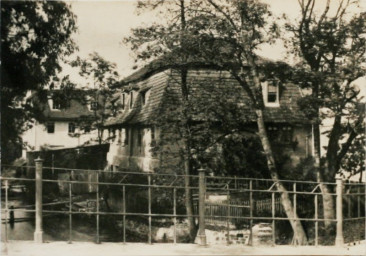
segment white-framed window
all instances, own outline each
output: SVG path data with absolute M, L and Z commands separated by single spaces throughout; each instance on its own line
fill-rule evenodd
M 269 80 L 262 83 L 263 98 L 265 106 L 268 107 L 279 107 L 279 85 L 277 81 L 273 80 Z
M 51 106 L 52 110 L 60 110 L 65 109 L 70 107 L 70 101 L 66 99 L 62 99 L 61 97 L 53 97 L 51 100 Z

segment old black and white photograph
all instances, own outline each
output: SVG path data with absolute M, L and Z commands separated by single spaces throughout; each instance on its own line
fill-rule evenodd
M 1 0 L 1 169 L 1 255 L 21 256 L 180 255 L 366 255 L 366 0 L 35 0 Z

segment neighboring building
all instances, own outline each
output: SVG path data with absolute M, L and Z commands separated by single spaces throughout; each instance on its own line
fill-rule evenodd
M 151 65 L 140 70 L 121 81 L 121 91 L 114 101 L 120 101 L 120 112 L 116 117 L 108 119 L 104 126 L 114 137 L 107 159 L 110 165 L 120 167 L 138 168 L 144 171 L 153 171 L 155 167 L 159 167 L 163 161 L 170 161 L 169 157 L 160 155 L 152 155 L 151 149 L 162 134 L 169 132 L 160 128 L 156 121 L 163 115 L 168 115 L 171 109 L 178 107 L 181 101 L 180 92 L 180 74 L 172 67 L 155 68 Z M 301 96 L 300 90 L 296 85 L 290 84 L 280 88 L 279 84 L 272 81 L 263 82 L 264 100 L 266 107 L 264 113 L 265 120 L 270 138 L 282 145 L 281 150 L 290 154 L 292 166 L 296 165 L 300 160 L 312 154 L 312 142 L 311 125 L 303 115 L 297 105 L 297 101 Z M 229 102 L 235 99 L 245 112 L 247 119 L 244 126 L 251 128 L 253 135 L 256 130 L 255 113 L 248 104 L 249 100 L 247 95 L 234 78 L 228 72 L 197 65 L 188 70 L 187 81 L 190 85 L 192 94 L 198 93 L 200 89 L 200 84 L 204 83 L 206 88 L 212 86 L 212 92 L 204 94 L 202 101 L 208 101 L 212 100 L 213 93 L 220 94 L 220 88 L 224 89 L 231 88 L 231 93 L 222 96 Z M 198 122 L 204 122 L 205 117 L 199 115 L 194 118 Z M 237 98 L 232 95 L 241 96 Z
M 53 149 L 66 148 L 79 146 L 96 137 L 96 132 L 92 130 L 90 125 L 88 125 L 94 118 L 94 113 L 92 109 L 92 105 L 86 98 L 85 100 L 79 97 L 82 93 L 76 90 L 72 92 L 73 96 L 66 99 L 57 96 L 57 90 L 47 92 L 47 103 L 41 105 L 43 111 L 42 118 L 42 122 L 34 121 L 31 128 L 24 132 L 22 136 L 24 147 L 22 156 L 25 158 L 27 151 L 38 151 L 44 146 Z

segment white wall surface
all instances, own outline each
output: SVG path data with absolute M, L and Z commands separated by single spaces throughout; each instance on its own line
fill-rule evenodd
M 23 158 L 25 155 L 26 150 L 39 150 L 41 146 L 47 145 L 51 147 L 59 148 L 68 147 L 75 147 L 83 144 L 87 141 L 98 136 L 95 130 L 89 133 L 85 134 L 81 134 L 80 137 L 74 137 L 69 135 L 68 131 L 69 121 L 55 121 L 55 126 L 54 133 L 48 133 L 47 131 L 46 124 L 41 124 L 36 121 L 32 128 L 26 131 L 22 136 L 23 142 L 28 144 L 32 148 L 28 148 L 25 150 L 23 150 Z M 77 127 L 75 133 L 81 132 Z

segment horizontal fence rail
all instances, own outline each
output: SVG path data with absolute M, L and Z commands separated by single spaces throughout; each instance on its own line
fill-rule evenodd
M 121 223 L 121 231 L 122 241 L 126 243 L 132 231 L 131 226 L 142 223 L 138 228 L 150 244 L 165 239 L 175 243 L 180 242 L 183 228 L 187 228 L 186 220 L 191 216 L 198 221 L 198 243 L 206 244 L 206 230 L 214 230 L 215 234 L 222 234 L 227 244 L 240 240 L 253 245 L 259 236 L 255 229 L 265 224 L 271 229 L 270 238 L 272 244 L 281 243 L 290 237 L 280 238 L 290 220 L 301 222 L 308 232 L 309 244 L 319 245 L 325 222 L 337 224 L 337 232 L 336 241 L 350 243 L 364 239 L 365 227 L 365 183 L 325 183 L 333 192 L 329 194 L 337 205 L 337 218 L 331 219 L 324 218 L 322 211 L 323 196 L 320 184 L 311 181 L 279 180 L 286 189 L 297 217 L 289 218 L 286 214 L 281 201 L 281 192 L 277 190 L 276 183 L 268 179 L 255 179 L 236 177 L 227 177 L 207 176 L 202 169 L 199 175 L 181 175 L 166 173 L 150 173 L 123 171 L 116 171 L 111 169 L 93 170 L 45 167 L 40 160 L 35 166 L 1 166 L 8 169 L 22 168 L 27 170 L 27 175 L 20 177 L 1 177 L 1 187 L 4 192 L 4 206 L 2 210 L 2 221 L 5 226 L 5 242 L 7 238 L 7 223 L 14 221 L 14 212 L 34 213 L 36 222 L 34 239 L 39 242 L 43 241 L 42 219 L 47 216 L 58 215 L 68 216 L 68 242 L 72 243 L 74 221 L 77 216 L 87 216 L 95 218 L 95 242 L 100 244 L 104 217 L 116 217 L 116 223 Z M 10 192 L 16 189 L 27 189 L 26 193 L 35 193 L 35 203 L 21 206 L 9 206 Z M 191 190 L 193 205 L 193 214 L 187 214 L 185 200 L 186 190 Z M 56 187 L 58 191 L 59 200 L 55 202 L 46 202 L 47 194 Z M 113 199 L 116 207 L 106 205 Z M 185 184 L 187 176 L 189 179 L 190 185 Z M 347 239 L 342 239 L 344 230 Z M 163 236 L 159 238 L 159 233 L 164 232 Z

